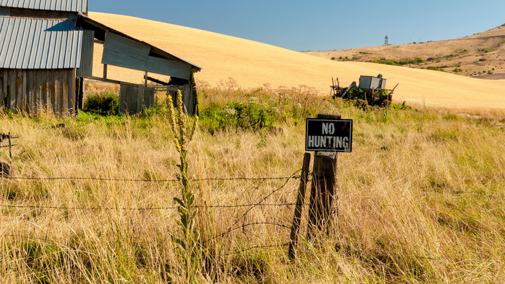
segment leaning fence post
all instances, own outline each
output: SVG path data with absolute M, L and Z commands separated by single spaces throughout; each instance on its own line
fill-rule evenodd
M 310 240 L 314 237 L 314 227 L 321 230 L 330 223 L 334 201 L 336 194 L 335 190 L 337 175 L 337 163 L 338 153 L 334 152 L 324 156 L 324 152 L 316 152 L 314 157 L 313 174 L 311 194 L 310 199 L 308 227 L 307 230 L 307 239 Z M 330 119 L 337 120 L 341 119 L 341 115 L 327 114 L 318 114 L 317 119 Z
M 306 191 L 307 184 L 309 171 L 309 167 L 311 158 L 311 153 L 305 153 L 304 156 L 300 182 L 294 216 L 291 232 L 289 248 L 289 252 L 288 253 L 290 258 L 294 260 L 296 257 L 296 249 L 302 213 Z

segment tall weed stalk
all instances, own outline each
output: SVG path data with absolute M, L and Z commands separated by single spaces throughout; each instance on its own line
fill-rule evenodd
M 172 237 L 177 245 L 177 251 L 184 266 L 185 283 L 195 283 L 199 268 L 199 257 L 201 253 L 198 246 L 200 237 L 198 232 L 195 227 L 197 217 L 198 209 L 194 207 L 195 201 L 195 196 L 190 187 L 190 180 L 188 176 L 187 150 L 187 146 L 193 138 L 197 127 L 198 118 L 196 115 L 189 134 L 187 131 L 188 126 L 187 115 L 184 108 L 181 92 L 177 92 L 177 115 L 172 102 L 172 98 L 168 96 L 169 104 L 169 123 L 174 135 L 174 144 L 180 155 L 179 173 L 176 175 L 181 185 L 181 198 L 174 197 L 174 201 L 178 203 L 178 211 L 180 219 L 175 221 L 180 226 L 182 233 L 182 237 Z

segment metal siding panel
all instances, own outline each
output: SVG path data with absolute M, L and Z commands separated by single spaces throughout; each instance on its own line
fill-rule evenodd
M 37 53 L 39 49 L 39 46 L 44 43 L 40 41 L 43 39 L 39 37 L 37 40 L 34 35 L 37 35 L 41 34 L 42 22 L 38 21 L 35 21 L 35 28 L 33 29 L 34 33 L 32 36 L 32 45 L 30 53 L 31 55 L 26 67 L 24 68 L 28 68 L 30 66 L 34 66 L 37 58 Z
M 7 36 L 8 32 L 12 31 L 9 27 L 11 23 L 10 18 L 2 17 L 0 17 L 0 66 L 3 66 L 6 59 L 6 55 L 5 53 L 6 47 L 8 47 L 10 41 L 10 37 Z
M 94 41 L 94 31 L 84 30 L 82 37 L 82 49 L 80 59 L 80 67 L 77 71 L 77 76 L 92 76 L 93 63 Z
M 146 71 L 150 72 L 184 79 L 189 80 L 191 75 L 191 65 L 182 62 L 154 57 L 148 56 L 147 69 Z
M 138 59 L 146 62 L 151 48 L 148 45 L 136 42 L 136 41 L 109 32 L 106 37 L 104 45 L 104 49 L 109 49 Z
M 14 21 L 14 24 L 12 34 L 11 41 L 6 54 L 7 56 L 7 61 L 8 67 L 6 68 L 11 68 L 15 65 L 11 62 L 15 60 L 14 59 L 13 53 L 17 50 L 16 47 L 18 44 L 17 42 L 19 38 L 19 32 L 18 34 L 19 29 L 20 21 Z
M 370 76 L 361 76 L 359 82 L 359 88 L 364 89 L 369 89 L 371 84 L 372 77 Z
M 102 63 L 105 64 L 111 65 L 128 68 L 143 71 L 147 70 L 146 69 L 147 62 L 142 60 L 137 59 L 121 53 L 108 49 L 104 49 L 102 60 Z
M 0 3 L 1 6 L 11 7 L 18 8 L 35 9 L 48 10 L 60 11 L 81 12 L 86 12 L 86 7 L 82 4 L 88 2 L 85 0 L 2 0 Z
M 75 29 L 74 25 L 74 21 L 48 20 L 20 18 L 7 18 L 0 17 L 0 68 L 44 69 L 52 68 L 59 69 L 64 68 L 73 69 L 78 67 L 80 63 L 80 54 L 82 33 L 82 29 Z
M 37 49 L 34 49 L 34 45 L 36 45 L 36 41 L 34 39 L 34 35 L 36 30 L 37 22 L 38 21 L 31 21 L 30 26 L 30 28 L 27 34 L 27 39 L 26 46 L 25 50 L 26 50 L 25 56 L 21 65 L 21 68 L 26 69 L 28 68 L 31 56 L 30 56 L 33 52 L 33 51 Z

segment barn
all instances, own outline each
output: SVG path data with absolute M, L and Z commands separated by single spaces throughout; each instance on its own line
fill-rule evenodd
M 181 90 L 183 94 L 183 100 L 188 113 L 192 114 L 196 112 L 197 101 L 195 87 L 194 73 L 199 72 L 202 68 L 194 64 L 150 44 L 129 36 L 125 33 L 111 28 L 88 17 L 88 0 L 0 0 L 0 110 L 7 108 L 16 112 L 23 112 L 33 115 L 43 112 L 51 113 L 58 117 L 75 115 L 83 106 L 85 80 L 92 80 L 120 84 L 120 111 L 127 113 L 137 113 L 154 104 L 154 87 L 147 84 L 147 79 L 163 85 L 165 91 L 170 92 Z M 146 85 L 107 79 L 107 66 L 116 66 L 145 72 Z M 94 49 L 95 44 L 102 44 L 104 50 L 101 62 L 103 66 L 103 76 L 92 76 Z M 170 76 L 171 80 L 166 83 L 149 76 L 149 73 Z

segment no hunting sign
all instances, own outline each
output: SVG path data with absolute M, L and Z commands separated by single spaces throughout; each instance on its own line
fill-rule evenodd
M 352 152 L 352 136 L 353 120 L 345 119 L 341 120 L 308 118 L 306 122 L 306 137 L 305 150 L 308 151 L 342 152 Z

